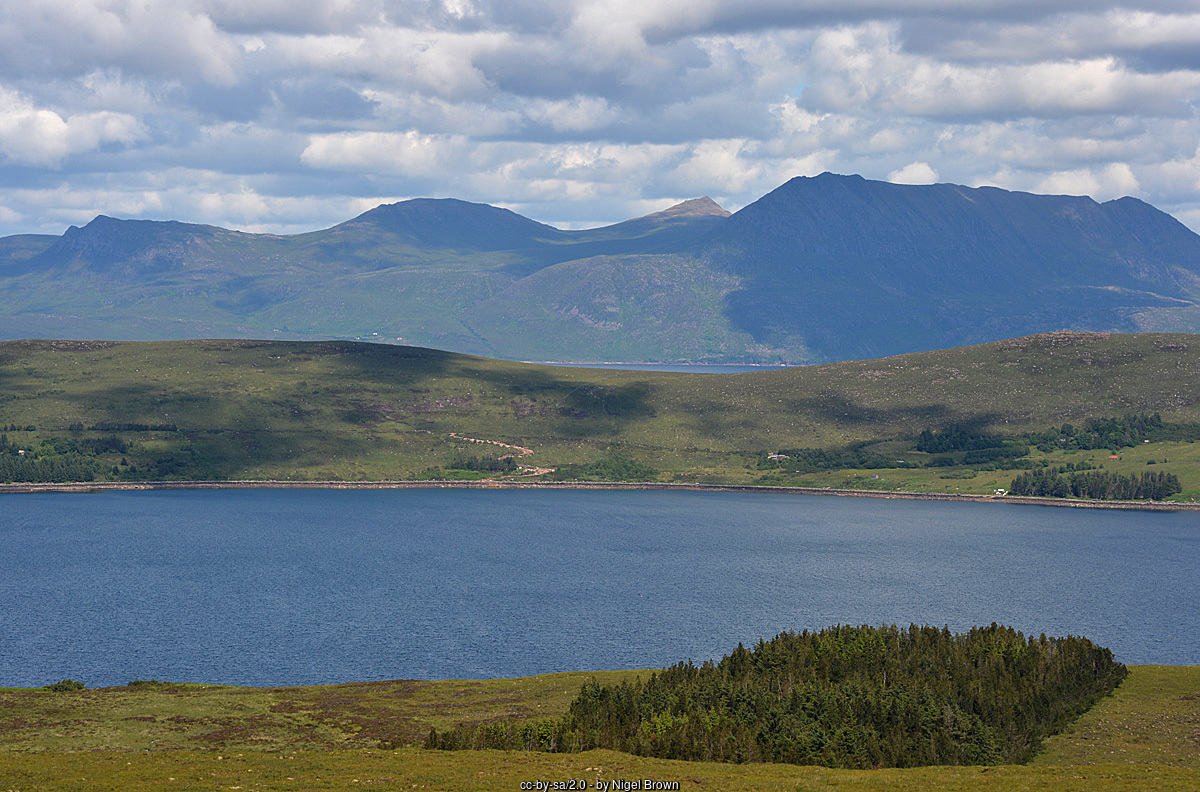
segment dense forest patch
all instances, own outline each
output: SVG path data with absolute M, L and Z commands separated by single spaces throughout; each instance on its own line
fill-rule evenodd
M 585 685 L 562 719 L 520 723 L 498 722 L 431 732 L 424 745 L 433 749 L 515 749 L 574 752 L 605 748 L 660 758 L 737 762 L 781 762 L 855 768 L 1024 763 L 1039 750 L 1043 739 L 1071 723 L 1121 682 L 1127 671 L 1108 651 L 1081 637 L 1027 637 L 1013 629 L 995 624 L 961 634 L 926 626 L 895 627 L 839 626 L 816 632 L 784 633 L 749 650 L 741 646 L 715 664 L 679 663 L 643 681 Z
M 1180 492 L 1182 488 L 1178 477 L 1169 473 L 1144 473 L 1139 476 L 1126 476 L 1104 471 L 1068 472 L 1055 466 L 1037 471 L 1019 474 L 1012 483 L 1009 493 L 1015 496 L 1071 497 L 1101 500 L 1162 500 Z

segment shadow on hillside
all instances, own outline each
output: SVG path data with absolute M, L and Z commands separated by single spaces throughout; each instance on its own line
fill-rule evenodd
M 813 416 L 817 419 L 856 429 L 873 426 L 922 429 L 943 427 L 952 424 L 971 430 L 983 431 L 1003 417 L 993 412 L 972 414 L 956 410 L 940 403 L 882 408 L 867 406 L 856 402 L 837 392 L 826 392 L 814 397 L 789 400 L 789 406 L 796 411 Z
M 136 468 L 132 478 L 163 480 L 201 480 L 239 478 L 255 468 L 290 465 L 305 473 L 379 451 L 368 431 L 356 432 L 350 423 L 306 427 L 303 419 L 282 420 L 281 410 L 291 406 L 287 400 L 246 397 L 233 406 L 223 393 L 161 383 L 141 383 L 102 387 L 57 396 L 80 407 L 78 413 L 88 415 L 87 426 L 105 422 L 115 426 L 104 433 L 117 436 L 130 444 L 125 455 Z
M 509 361 L 494 361 L 425 348 L 331 342 L 294 344 L 295 355 L 335 355 L 343 375 L 350 382 L 360 382 L 368 389 L 407 389 L 409 393 L 438 379 L 458 379 L 480 383 L 495 396 L 507 402 L 522 398 L 534 398 L 554 411 L 549 422 L 554 433 L 569 438 L 585 438 L 620 431 L 623 425 L 656 415 L 652 403 L 653 387 L 645 380 L 601 384 L 559 376 L 551 368 L 527 366 L 518 369 Z M 349 423 L 364 423 L 383 418 L 358 409 L 345 413 Z M 475 391 L 464 391 L 462 407 L 468 407 L 468 396 L 478 396 Z
M 987 432 L 1003 421 L 1003 416 L 993 412 L 967 413 L 939 403 L 934 404 L 890 407 L 873 407 L 855 401 L 838 392 L 826 392 L 812 397 L 784 397 L 781 405 L 768 416 L 748 416 L 743 412 L 727 405 L 711 404 L 696 412 L 690 424 L 695 431 L 706 436 L 732 443 L 746 436 L 823 434 L 840 431 L 865 440 L 893 439 L 908 435 L 915 435 L 924 429 L 942 429 L 952 424 L 971 431 Z

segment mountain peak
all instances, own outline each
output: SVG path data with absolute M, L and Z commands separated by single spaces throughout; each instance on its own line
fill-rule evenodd
M 538 240 L 553 238 L 561 234 L 558 230 L 503 208 L 455 199 L 418 198 L 391 204 L 380 205 L 335 228 L 371 226 L 398 236 L 410 244 L 432 248 L 490 251 L 524 248 L 537 244 Z
M 708 196 L 703 197 L 687 200 L 673 206 L 665 210 L 648 215 L 647 218 L 666 219 L 686 217 L 697 217 L 708 216 L 725 217 L 732 214 L 723 208 Z

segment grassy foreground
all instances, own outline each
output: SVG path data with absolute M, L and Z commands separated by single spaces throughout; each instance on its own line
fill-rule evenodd
M 677 781 L 682 789 L 739 790 L 1194 790 L 1200 787 L 1200 667 L 1134 666 L 1124 684 L 1063 733 L 1048 740 L 1046 749 L 1027 766 L 949 767 L 855 771 L 781 765 L 731 765 L 647 759 L 603 750 L 571 755 L 510 752 L 439 752 L 406 745 L 430 729 L 462 721 L 560 715 L 587 677 L 613 682 L 647 672 L 568 673 L 509 680 L 422 682 L 376 682 L 300 688 L 248 688 L 190 685 L 149 685 L 65 693 L 0 689 L 0 788 L 7 790 L 346 790 L 351 789 L 516 790 L 523 781 L 610 781 L 615 779 Z
M 477 358 L 420 348 L 341 342 L 199 341 L 150 343 L 29 341 L 0 343 L 0 419 L 12 448 L 28 449 L 26 460 L 58 452 L 95 462 L 98 480 L 378 480 L 500 477 L 534 479 L 550 468 L 579 470 L 578 480 L 594 479 L 604 463 L 610 479 L 637 477 L 684 483 L 757 484 L 988 494 L 1011 483 L 1014 471 L 923 467 L 826 470 L 781 478 L 759 467 L 761 453 L 788 448 L 836 448 L 871 442 L 870 450 L 918 465 L 929 456 L 912 453 L 912 440 L 922 429 L 957 424 L 1004 435 L 1129 413 L 1160 413 L 1165 421 L 1200 422 L 1200 337 L 1191 335 L 1056 333 L 972 347 L 802 368 L 722 375 L 559 368 Z M 1200 443 L 1158 442 L 1122 451 L 1117 461 L 1106 451 L 1031 453 L 1029 460 L 1057 465 L 1087 461 L 1124 476 L 1153 470 L 1179 476 L 1184 490 L 1174 500 L 1200 498 Z M 522 471 L 461 470 L 464 458 L 515 454 Z

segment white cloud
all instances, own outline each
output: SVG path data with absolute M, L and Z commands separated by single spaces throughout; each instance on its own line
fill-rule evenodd
M 885 115 L 949 117 L 992 116 L 1029 117 L 1058 117 L 1077 114 L 1150 112 L 1171 115 L 1192 114 L 1190 103 L 1200 89 L 1200 71 L 1182 70 L 1151 74 L 1138 73 L 1113 55 L 1080 60 L 1050 60 L 1033 63 L 967 65 L 906 53 L 899 39 L 899 26 L 875 21 L 855 28 L 840 28 L 822 33 L 813 46 L 813 65 L 821 79 L 811 96 L 821 106 L 844 111 L 869 105 Z
M 936 183 L 938 179 L 938 173 L 927 162 L 915 161 L 899 169 L 890 172 L 887 177 L 888 182 L 900 184 L 929 184 Z
M 238 80 L 241 52 L 228 35 L 214 24 L 208 15 L 189 4 L 169 0 L 40 0 L 32 4 L 7 3 L 0 15 L 0 51 L 6 51 L 11 70 L 35 70 L 49 74 L 83 75 L 98 68 L 117 67 L 138 73 L 186 78 L 194 75 L 207 82 L 228 85 Z
M 953 27 L 942 25 L 929 32 L 928 48 L 952 59 L 973 61 L 988 60 L 1004 62 L 1045 60 L 1063 57 L 1086 58 L 1101 54 L 1140 52 L 1150 54 L 1191 47 L 1200 39 L 1200 16 L 1193 7 L 1190 13 L 1172 13 L 1118 7 L 1097 13 L 1058 14 L 1051 20 L 1026 21 L 989 20 Z
M 540 220 L 575 225 L 628 218 L 684 197 L 709 194 L 732 207 L 743 206 L 792 176 L 834 171 L 909 182 L 936 180 L 1111 197 L 1132 193 L 1200 225 L 1200 11 L 1193 0 L 1077 0 L 1066 6 L 1020 0 L 534 0 L 42 0 L 0 7 L 0 234 L 40 229 L 98 213 L 162 217 L 279 230 L 327 226 L 347 218 L 355 206 L 412 195 L 444 195 L 520 207 Z
M 801 157 L 786 158 L 775 163 L 764 181 L 771 186 L 781 184 L 796 176 L 815 176 L 836 167 L 837 153 L 830 150 L 819 150 Z
M 189 222 L 210 224 L 241 231 L 273 233 L 298 233 L 328 226 L 326 218 L 348 219 L 384 202 L 393 202 L 413 196 L 385 195 L 369 198 L 342 195 L 288 197 L 263 192 L 241 179 L 203 171 L 172 170 L 155 180 L 131 185 L 126 189 L 84 187 L 63 183 L 43 189 L 8 191 L 7 206 L 0 207 L 0 223 L 36 221 L 37 225 L 25 226 L 28 232 L 60 234 L 69 225 L 84 225 L 100 213 L 121 217 L 145 217 L 153 219 L 185 219 Z M 289 218 L 291 222 L 279 223 L 281 217 Z
M 617 111 L 602 97 L 576 96 L 569 100 L 534 100 L 528 104 L 526 114 L 535 121 L 546 124 L 557 132 L 582 132 L 603 126 L 617 118 Z
M 318 168 L 374 173 L 381 172 L 397 174 L 435 174 L 453 168 L 455 159 L 464 151 L 466 138 L 424 135 L 412 130 L 403 133 L 371 132 L 342 133 L 313 136 L 299 158 L 305 163 Z
M 822 121 L 829 117 L 829 114 L 819 114 L 808 111 L 802 107 L 795 100 L 772 105 L 771 110 L 779 117 L 784 134 L 808 133 L 813 131 Z
M 1137 194 L 1140 190 L 1138 182 L 1129 166 L 1124 163 L 1113 163 L 1098 171 L 1085 169 L 1057 172 L 1049 175 L 1038 184 L 1036 191 L 1049 194 L 1087 195 L 1099 200 L 1107 200 Z
M 70 155 L 93 150 L 107 143 L 130 144 L 144 137 L 144 132 L 136 119 L 127 114 L 104 111 L 70 115 L 65 118 L 53 110 L 35 107 L 29 99 L 0 85 L 0 150 L 6 161 L 16 164 L 59 168 Z
M 489 86 L 488 79 L 474 61 L 482 55 L 505 51 L 513 44 L 508 33 L 487 31 L 468 33 L 379 26 L 364 28 L 352 35 L 273 36 L 267 40 L 265 48 L 283 61 L 284 66 L 313 68 L 325 72 L 376 81 L 384 85 L 400 85 L 417 88 L 440 97 L 468 97 L 484 95 Z
M 715 191 L 725 194 L 736 194 L 744 192 L 750 185 L 758 185 L 763 169 L 751 150 L 752 146 L 746 140 L 733 139 L 729 140 L 704 140 L 693 146 L 691 156 L 666 176 L 666 181 L 684 192 L 699 194 Z
M 449 15 L 457 19 L 464 19 L 477 17 L 480 15 L 480 11 L 471 0 L 441 0 L 442 6 Z
M 360 25 L 376 21 L 383 10 L 378 4 L 370 2 L 348 2 L 344 0 L 244 0 L 201 0 L 193 6 L 222 29 L 250 33 L 260 33 L 267 31 L 322 33 L 351 30 Z
M 468 129 L 473 137 L 490 138 L 510 135 L 521 128 L 525 120 L 520 110 L 498 107 L 485 101 L 461 100 L 451 101 L 439 96 L 429 96 L 413 90 L 389 90 L 367 89 L 362 96 L 376 105 L 374 123 L 393 129 L 415 127 L 432 134 L 461 132 Z
M 1200 230 L 1200 208 L 1192 208 L 1190 209 L 1177 210 L 1171 213 L 1185 225 L 1194 230 Z

